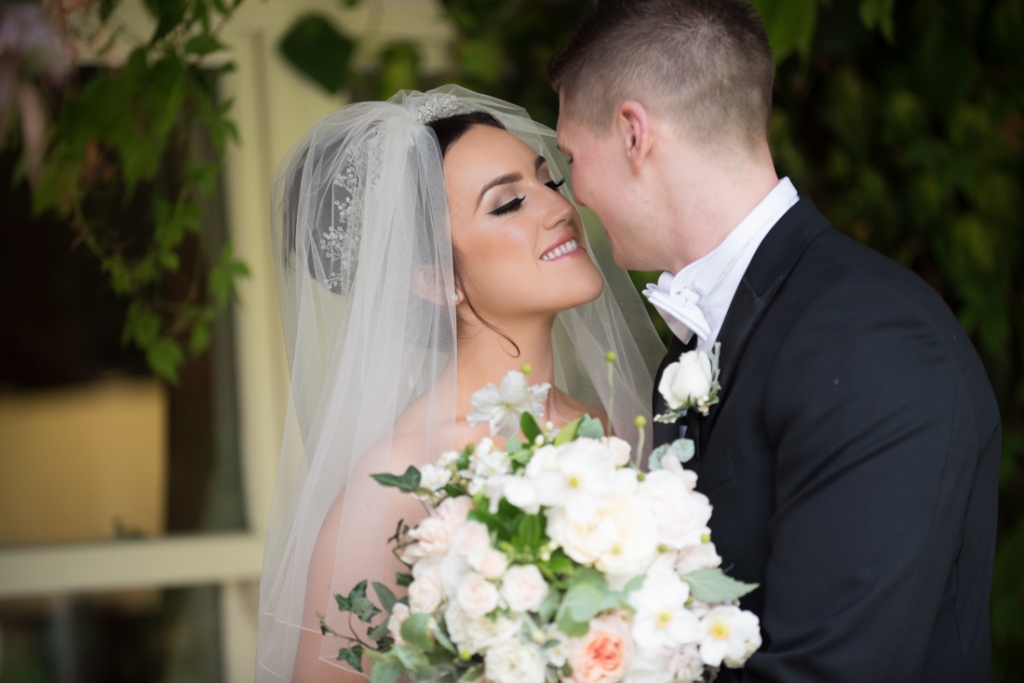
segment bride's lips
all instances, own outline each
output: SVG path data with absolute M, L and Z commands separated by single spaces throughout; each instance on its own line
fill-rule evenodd
M 584 251 L 577 238 L 574 232 L 567 233 L 557 240 L 540 256 L 540 260 L 547 262 L 565 260 L 581 255 Z

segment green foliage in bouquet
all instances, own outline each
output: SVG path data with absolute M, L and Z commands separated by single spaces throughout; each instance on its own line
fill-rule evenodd
M 642 572 L 627 581 L 621 574 L 616 588 L 610 585 L 609 576 L 590 564 L 577 562 L 549 536 L 548 507 L 538 499 L 513 505 L 501 487 L 530 476 L 531 462 L 543 448 L 547 458 L 558 458 L 579 440 L 590 440 L 591 447 L 606 448 L 607 465 L 642 483 L 646 476 L 624 442 L 606 438 L 602 421 L 584 415 L 556 430 L 549 421 L 543 427 L 529 411 L 520 413 L 520 434 L 509 437 L 500 451 L 489 438 L 443 456 L 436 464 L 408 468 L 401 476 L 387 473 L 371 475 L 380 485 L 420 498 L 435 522 L 448 524 L 432 514 L 453 501 L 464 501 L 465 524 L 476 523 L 486 552 L 499 555 L 498 572 L 475 578 L 503 587 L 514 568 L 538 573 L 536 580 L 547 591 L 527 607 L 517 607 L 511 597 L 506 603 L 495 598 L 483 619 L 513 623 L 510 639 L 528 642 L 541 650 L 565 647 L 568 639 L 585 637 L 597 617 L 609 614 L 633 614 L 638 608 L 629 598 L 648 579 Z M 372 683 L 393 683 L 405 674 L 417 681 L 463 682 L 476 680 L 491 672 L 489 654 L 459 648 L 464 637 L 454 637 L 446 620 L 452 607 L 463 610 L 452 593 L 425 612 L 407 597 L 397 598 L 387 586 L 373 582 L 377 605 L 368 598 L 367 581 L 361 581 L 347 596 L 335 595 L 338 611 L 348 615 L 348 633 L 339 633 L 321 616 L 322 632 L 342 639 L 349 645 L 339 649 L 338 659 L 363 672 L 365 658 L 372 662 Z M 675 579 L 687 583 L 689 599 L 704 602 L 709 607 L 733 603 L 757 587 L 732 579 L 719 568 L 705 565 Z M 395 555 L 410 569 L 425 556 L 405 553 L 419 542 L 418 530 L 400 522 L 391 540 Z M 545 679 L 553 683 L 572 674 L 564 656 L 544 668 Z M 686 445 L 678 442 L 660 454 L 660 467 L 673 458 L 683 460 Z M 411 572 L 396 575 L 396 584 L 404 587 L 414 583 Z M 456 533 L 441 562 L 447 562 L 459 542 Z M 651 547 L 652 560 L 671 550 L 666 546 Z M 710 537 L 704 533 L 698 545 L 710 547 Z M 612 466 L 613 448 L 619 449 L 618 464 Z M 761 642 L 758 636 L 747 655 Z M 365 639 L 355 632 L 364 627 Z M 554 461 L 541 461 L 546 468 Z M 684 478 L 680 468 L 675 475 Z

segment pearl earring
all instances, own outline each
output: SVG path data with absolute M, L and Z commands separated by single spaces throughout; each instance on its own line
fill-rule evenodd
M 456 292 L 451 295 L 451 298 L 453 302 L 459 302 L 460 298 L 460 295 Z

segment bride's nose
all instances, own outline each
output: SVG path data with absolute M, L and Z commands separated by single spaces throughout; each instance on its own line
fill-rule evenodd
M 554 194 L 550 194 L 550 199 L 545 207 L 545 212 L 543 216 L 543 225 L 544 229 L 549 230 L 560 227 L 572 219 L 574 212 L 573 206 L 566 198 L 556 191 Z

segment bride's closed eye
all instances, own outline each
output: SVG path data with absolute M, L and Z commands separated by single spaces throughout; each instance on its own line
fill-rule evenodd
M 499 216 L 518 210 L 526 197 L 518 197 L 490 211 L 490 215 Z M 565 184 L 565 179 L 558 181 L 551 180 L 545 183 L 546 186 L 557 192 L 559 188 Z

